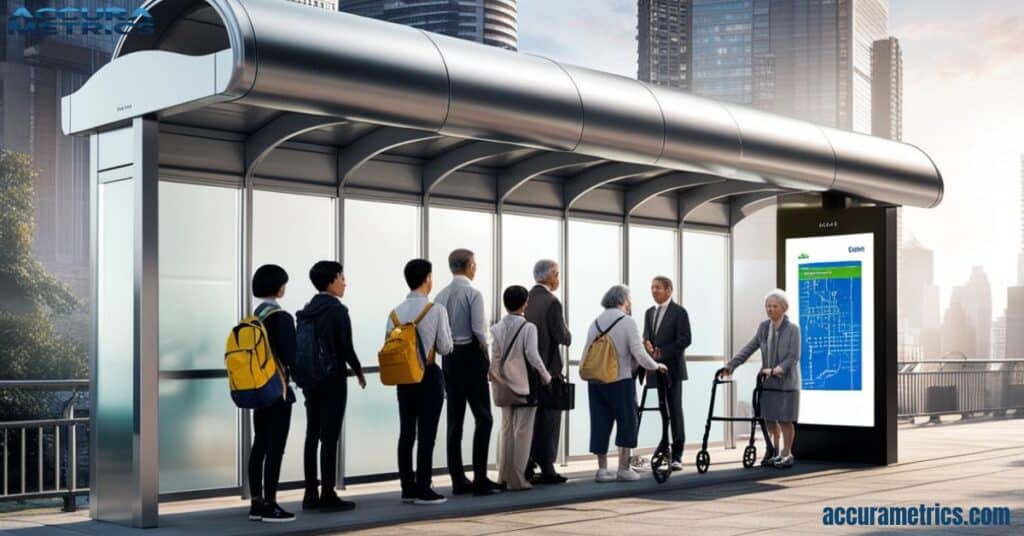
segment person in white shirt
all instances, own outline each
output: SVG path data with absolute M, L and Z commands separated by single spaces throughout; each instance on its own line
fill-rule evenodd
M 527 366 L 532 367 L 545 387 L 552 380 L 538 351 L 536 326 L 526 320 L 523 314 L 527 305 L 528 290 L 521 286 L 511 286 L 503 293 L 503 302 L 508 313 L 502 320 L 491 328 L 492 342 L 492 359 L 489 372 L 496 405 L 502 408 L 502 418 L 500 448 L 498 455 L 498 473 L 499 485 L 504 484 L 509 490 L 518 491 L 533 488 L 524 473 L 528 462 L 533 435 L 536 406 L 534 389 L 543 387 L 531 386 Z
M 431 489 L 432 461 L 437 429 L 444 401 L 444 390 L 442 372 L 436 363 L 435 353 L 444 355 L 452 352 L 453 344 L 447 312 L 443 306 L 429 303 L 428 296 L 432 289 L 432 264 L 425 259 L 414 259 L 407 263 L 404 270 L 405 279 L 411 291 L 406 298 L 394 311 L 400 324 L 412 322 L 430 305 L 428 310 L 416 327 L 422 360 L 425 364 L 423 377 L 420 383 L 397 385 L 400 426 L 398 445 L 398 461 L 403 501 L 419 504 L 443 504 L 447 499 Z M 396 326 L 389 317 L 385 329 L 385 340 Z M 414 443 L 418 443 L 415 473 L 413 469 L 412 453 Z
M 595 476 L 596 482 L 625 481 L 635 481 L 641 477 L 629 467 L 630 450 L 636 447 L 638 419 L 636 395 L 636 383 L 633 378 L 634 371 L 639 367 L 652 371 L 667 372 L 666 365 L 656 362 L 646 350 L 638 328 L 631 316 L 631 302 L 629 289 L 623 285 L 615 285 L 606 292 L 600 304 L 606 309 L 590 326 L 586 343 L 587 347 L 602 334 L 607 334 L 613 342 L 618 360 L 618 375 L 616 380 L 610 383 L 590 382 L 588 386 L 590 417 L 590 451 L 597 456 L 599 468 Z M 609 440 L 613 425 L 616 430 L 615 444 L 619 449 L 617 474 L 612 474 L 607 468 L 607 455 L 609 448 Z

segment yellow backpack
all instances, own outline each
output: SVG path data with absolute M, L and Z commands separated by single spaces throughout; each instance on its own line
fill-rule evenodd
M 617 318 L 606 330 L 602 330 L 595 320 L 595 325 L 599 331 L 598 335 L 588 346 L 584 354 L 579 370 L 580 376 L 583 380 L 600 383 L 612 383 L 618 379 L 618 362 L 617 351 L 611 338 L 608 334 L 615 325 L 626 316 Z
M 383 347 L 378 354 L 381 381 L 385 385 L 396 385 L 415 384 L 421 382 L 424 374 L 427 357 L 421 346 L 416 327 L 432 307 L 433 303 L 428 303 L 414 321 L 405 324 L 401 324 L 394 309 L 389 316 L 394 328 L 388 336 Z M 434 353 L 432 348 L 428 359 L 430 363 L 434 363 Z
M 232 399 L 239 408 L 254 409 L 268 406 L 278 400 L 287 398 L 286 381 L 281 369 L 272 353 L 264 322 L 267 317 L 281 310 L 276 307 L 266 307 L 263 311 L 245 318 L 228 334 L 225 349 L 225 365 Z

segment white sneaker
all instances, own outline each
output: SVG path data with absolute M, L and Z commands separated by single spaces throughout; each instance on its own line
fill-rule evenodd
M 595 475 L 595 481 L 599 483 L 611 482 L 616 480 L 616 476 L 606 469 L 598 469 Z
M 641 478 L 640 474 L 639 474 L 631 469 L 627 469 L 623 470 L 619 470 L 616 475 L 616 479 L 619 481 L 636 481 Z

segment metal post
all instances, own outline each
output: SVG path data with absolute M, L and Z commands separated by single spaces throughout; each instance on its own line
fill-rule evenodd
M 98 363 L 98 322 L 92 320 L 89 336 L 89 400 L 92 405 L 89 414 L 88 452 L 89 496 L 89 515 L 91 519 L 99 518 L 100 486 L 97 476 L 99 444 L 97 431 L 99 413 L 95 405 L 98 398 Z M 93 320 L 99 318 L 98 280 L 99 276 L 99 160 L 98 156 L 99 134 L 90 135 L 89 178 L 89 199 L 90 203 L 89 222 L 90 227 L 89 264 L 91 268 L 90 281 L 91 312 Z
M 430 203 L 428 194 L 424 193 L 422 197 L 421 219 L 420 240 L 420 253 L 422 259 L 429 259 L 429 209 Z
M 563 308 L 564 320 L 568 326 L 570 320 L 569 279 L 569 212 L 568 207 L 564 212 L 561 222 L 562 237 L 560 247 L 560 256 L 561 286 L 563 290 Z M 561 437 L 561 447 L 559 455 L 559 462 L 562 467 L 567 467 L 570 448 L 570 411 L 564 411 L 563 430 Z M 563 358 L 564 374 L 566 378 L 570 378 L 571 370 L 568 349 L 560 349 Z
M 3 428 L 3 475 L 3 494 L 4 496 L 8 495 L 8 480 L 9 474 L 8 451 L 8 430 Z
M 502 217 L 503 211 L 502 204 L 499 202 L 496 207 L 496 212 L 494 216 L 493 235 L 494 246 L 493 289 L 495 298 L 492 305 L 494 322 L 497 322 L 502 316 L 502 285 L 503 269 L 502 265 L 503 259 L 502 249 L 503 245 L 503 228 Z
M 54 490 L 60 490 L 60 477 L 61 455 L 60 444 L 61 446 L 60 437 L 60 425 L 54 425 L 54 432 L 55 436 L 54 441 Z
M 627 213 L 624 217 L 621 230 L 620 271 L 620 282 L 624 285 L 629 286 L 630 276 L 630 215 Z M 634 293 L 637 289 L 632 289 Z
M 26 428 L 22 427 L 21 432 L 20 471 L 21 488 L 20 489 L 21 493 L 26 493 L 26 474 L 27 470 L 26 457 Z
M 335 206 L 335 256 L 339 263 L 342 263 L 344 246 L 344 204 L 343 189 L 339 186 L 334 200 Z M 336 458 L 335 485 L 336 489 L 345 489 L 345 465 L 346 435 L 347 421 L 343 419 L 342 428 L 339 437 Z
M 734 252 L 733 227 L 730 227 L 730 232 L 728 236 L 726 283 L 726 319 L 724 349 L 723 361 L 728 362 L 733 354 L 733 339 L 732 335 L 733 325 L 733 266 Z M 735 414 L 735 409 L 737 393 L 733 383 L 727 385 L 727 393 L 726 416 L 732 418 Z M 733 421 L 726 421 L 724 435 L 725 447 L 730 449 L 735 448 L 735 427 Z
M 243 183 L 241 193 L 240 227 L 242 234 L 240 242 L 241 247 L 239 252 L 240 260 L 239 266 L 240 272 L 239 280 L 242 288 L 239 305 L 239 318 L 247 316 L 252 310 L 251 274 L 253 273 L 253 225 L 254 189 L 250 181 Z M 251 410 L 240 408 L 237 412 L 238 456 L 237 475 L 236 480 L 239 484 L 241 498 L 245 500 L 250 499 L 248 470 L 247 469 L 252 447 L 252 433 Z
M 44 491 L 44 470 L 43 433 L 43 427 L 41 426 L 37 428 L 37 460 L 38 472 L 37 491 L 41 492 Z

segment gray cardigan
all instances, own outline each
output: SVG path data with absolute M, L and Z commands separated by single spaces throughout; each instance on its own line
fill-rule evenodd
M 801 385 L 800 374 L 801 338 L 799 326 L 790 322 L 787 315 L 783 320 L 777 332 L 775 350 L 768 356 L 768 340 L 771 327 L 771 320 L 765 320 L 758 327 L 755 335 L 735 356 L 727 365 L 730 369 L 735 369 L 746 361 L 756 350 L 760 350 L 762 358 L 763 368 L 773 368 L 779 365 L 783 370 L 783 377 L 771 377 L 764 382 L 764 388 L 783 390 L 799 390 Z

